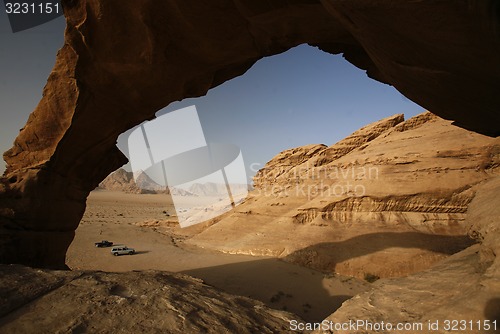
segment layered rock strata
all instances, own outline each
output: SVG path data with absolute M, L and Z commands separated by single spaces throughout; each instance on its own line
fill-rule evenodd
M 363 278 L 367 275 L 382 277 L 404 276 L 427 268 L 438 261 L 471 245 L 475 241 L 468 237 L 469 226 L 466 222 L 467 210 L 481 184 L 497 176 L 500 164 L 500 141 L 456 127 L 427 112 L 405 121 L 402 115 L 395 115 L 369 125 L 333 145 L 310 145 L 284 151 L 271 160 L 254 178 L 256 188 L 246 202 L 221 218 L 206 230 L 189 240 L 193 244 L 230 253 L 279 256 L 287 260 L 320 270 L 331 271 Z
M 342 307 L 325 320 L 340 323 L 359 320 L 367 324 L 379 324 L 383 321 L 395 326 L 406 323 L 416 327 L 411 327 L 406 331 L 391 329 L 375 330 L 360 326 L 357 331 L 366 333 L 425 332 L 448 333 L 452 331 L 458 331 L 466 333 L 498 333 L 500 317 L 500 262 L 498 257 L 500 242 L 494 235 L 500 220 L 500 211 L 497 198 L 500 193 L 500 177 L 494 177 L 479 186 L 475 197 L 469 207 L 466 225 L 470 227 L 470 233 L 482 240 L 482 245 L 475 245 L 452 256 L 428 270 L 408 277 L 386 280 L 375 283 L 372 291 L 359 295 L 343 304 Z M 333 329 L 319 330 L 313 333 L 350 333 L 354 331 Z

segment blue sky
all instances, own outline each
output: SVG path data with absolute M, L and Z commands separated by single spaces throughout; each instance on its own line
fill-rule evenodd
M 338 56 L 330 55 L 309 46 L 302 45 L 282 54 L 260 60 L 248 72 L 213 89 L 204 97 L 177 102 L 159 111 L 158 115 L 192 105 L 196 106 L 207 141 L 235 144 L 241 148 L 248 174 L 252 174 L 251 166 L 261 166 L 282 150 L 307 144 L 320 143 L 331 145 L 366 124 L 397 113 L 404 113 L 407 118 L 422 112 L 423 108 L 408 100 L 392 87 L 367 78 L 366 74 Z M 43 87 L 55 60 L 55 56 L 63 41 L 64 21 L 61 17 L 44 25 L 14 34 L 10 30 L 6 16 L 2 11 L 0 15 L 0 40 L 2 46 L 0 50 L 0 152 L 10 148 L 15 137 L 40 99 Z M 127 133 L 120 137 L 120 147 L 126 151 Z M 5 168 L 2 161 L 0 172 Z

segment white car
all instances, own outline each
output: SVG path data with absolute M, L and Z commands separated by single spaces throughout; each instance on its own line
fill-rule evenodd
M 116 256 L 121 255 L 127 255 L 125 254 L 131 255 L 135 253 L 135 249 L 131 248 L 129 248 L 126 246 L 120 245 L 122 246 L 116 246 L 111 249 L 111 253 Z

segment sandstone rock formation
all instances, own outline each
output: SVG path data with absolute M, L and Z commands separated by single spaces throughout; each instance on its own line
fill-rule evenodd
M 254 177 L 254 184 L 256 188 L 264 189 L 277 184 L 283 185 L 296 182 L 297 178 L 301 179 L 309 173 L 311 173 L 311 168 L 325 165 L 344 156 L 350 152 L 368 143 L 396 125 L 404 121 L 404 115 L 399 114 L 366 126 L 353 133 L 340 141 L 329 147 L 325 145 L 310 145 L 283 151 L 266 164 Z M 431 114 L 429 113 L 418 117 L 426 116 Z
M 287 312 L 270 309 L 259 302 L 247 298 L 220 292 L 205 284 L 200 280 L 185 275 L 154 271 L 122 273 L 111 273 L 84 271 L 43 271 L 20 266 L 9 266 L 1 265 L 0 287 L 0 331 L 15 333 L 115 333 L 119 332 L 152 333 L 268 333 L 289 332 L 289 321 L 298 317 Z
M 127 193 L 141 193 L 141 189 L 137 186 L 134 180 L 133 173 L 125 171 L 125 170 L 121 168 L 107 176 L 101 183 L 99 183 L 98 189 L 102 189 L 114 191 L 119 191 Z
M 218 219 L 217 223 L 190 239 L 189 243 L 230 253 L 279 256 L 296 263 L 314 268 L 364 278 L 367 274 L 382 277 L 404 276 L 427 268 L 436 262 L 471 245 L 474 241 L 468 238 L 469 225 L 465 222 L 469 205 L 483 182 L 497 177 L 500 164 L 500 140 L 481 135 L 456 127 L 434 115 L 427 112 L 405 121 L 403 115 L 396 115 L 364 127 L 330 147 L 323 145 L 310 145 L 284 151 L 271 160 L 254 178 L 256 189 L 246 201 L 232 212 Z
M 64 255 L 85 208 L 85 197 L 109 174 L 127 161 L 114 145 L 119 134 L 144 120 L 153 118 L 156 111 L 176 100 L 205 94 L 207 90 L 243 73 L 260 58 L 279 53 L 299 44 L 308 43 L 330 53 L 342 53 L 348 61 L 367 71 L 368 76 L 393 85 L 406 96 L 445 118 L 451 119 L 461 126 L 491 135 L 500 135 L 498 107 L 500 100 L 497 90 L 500 74 L 498 56 L 500 52 L 498 2 L 493 0 L 484 1 L 396 2 L 387 0 L 369 1 L 304 1 L 261 3 L 239 0 L 200 4 L 195 1 L 147 1 L 126 3 L 116 0 L 62 0 L 67 23 L 64 45 L 59 53 L 40 102 L 12 147 L 4 156 L 8 166 L 1 183 L 0 204 L 0 261 L 50 267 L 64 267 Z
M 431 269 L 408 277 L 375 282 L 373 290 L 359 295 L 344 303 L 342 307 L 325 320 L 337 323 L 349 322 L 349 319 L 364 321 L 373 325 L 384 323 L 389 323 L 394 326 L 392 330 L 371 330 L 367 327 L 361 327 L 357 330 L 318 330 L 313 333 L 340 333 L 344 334 L 357 333 L 448 333 L 453 331 L 446 329 L 446 321 L 450 321 L 450 329 L 454 326 L 460 329 L 460 321 L 468 323 L 457 332 L 470 334 L 491 333 L 497 333 L 499 316 L 500 296 L 497 280 L 496 286 L 483 286 L 485 266 L 478 262 L 479 246 L 474 246 L 445 260 Z M 395 330 L 397 323 L 407 323 L 413 326 L 422 326 L 405 330 Z M 429 329 L 429 323 L 436 323 L 440 325 L 433 331 Z M 458 321 L 459 325 L 453 325 L 452 320 Z M 496 320 L 496 331 L 492 323 Z M 489 324 L 489 330 L 485 330 L 487 324 Z
M 500 318 L 500 261 L 498 257 L 500 243 L 497 236 L 500 211 L 497 198 L 500 191 L 500 176 L 482 183 L 478 189 L 477 194 L 469 206 L 466 225 L 471 227 L 471 233 L 482 240 L 482 245 L 475 245 L 450 257 L 434 267 L 424 272 L 404 278 L 387 280 L 376 283 L 372 291 L 362 294 L 344 303 L 341 307 L 326 320 L 340 323 L 348 321 L 355 315 L 357 319 L 373 323 L 388 322 L 394 324 L 401 323 L 422 324 L 422 330 L 412 330 L 406 332 L 430 332 L 429 323 L 438 323 L 435 333 L 448 333 L 452 330 L 446 330 L 445 325 L 449 321 L 458 320 L 456 326 L 466 326 L 455 330 L 465 333 L 498 333 Z M 327 330 L 314 333 L 351 333 L 354 331 Z M 392 331 L 373 331 L 365 330 L 364 332 L 388 333 Z
M 192 0 L 174 1 L 62 0 L 67 23 L 64 45 L 57 55 L 56 64 L 47 82 L 42 99 L 9 151 L 3 154 L 8 166 L 0 183 L 0 262 L 47 267 L 64 267 L 65 252 L 85 209 L 85 197 L 109 174 L 127 161 L 114 145 L 119 134 L 147 119 L 153 118 L 156 111 L 176 100 L 205 94 L 207 90 L 243 73 L 260 58 L 279 53 L 299 44 L 308 43 L 330 53 L 342 53 L 347 60 L 366 71 L 371 78 L 391 84 L 410 99 L 465 128 L 494 136 L 500 135 L 500 95 L 498 89 L 500 78 L 500 13 L 498 0 L 441 1 L 339 0 L 258 2 L 251 0 L 225 0 L 207 3 Z M 401 126 L 399 133 L 390 134 L 401 141 L 388 142 L 381 136 L 374 140 L 385 146 L 385 158 L 379 159 L 367 148 L 348 154 L 362 159 L 351 165 L 345 160 L 342 167 L 356 166 L 359 162 L 385 165 L 394 182 L 384 185 L 383 191 L 373 181 L 365 184 L 372 198 L 354 202 L 341 202 L 333 206 L 358 209 L 398 205 L 426 210 L 431 219 L 420 227 L 436 232 L 443 228 L 440 215 L 451 215 L 460 230 L 471 226 L 471 232 L 483 243 L 450 258 L 440 266 L 416 276 L 382 284 L 374 291 L 346 303 L 331 319 L 351 319 L 353 312 L 364 312 L 374 319 L 392 315 L 394 320 L 431 319 L 459 317 L 498 319 L 499 264 L 498 256 L 498 178 L 483 183 L 497 164 L 497 149 L 477 151 L 442 148 L 442 142 L 435 137 L 430 141 L 435 147 L 433 155 L 411 156 L 390 156 L 399 145 L 421 144 L 404 130 L 417 124 Z M 309 203 L 301 215 L 294 211 L 289 215 L 297 221 L 297 229 L 328 216 L 328 203 Z M 115 278 L 98 273 L 105 291 L 115 295 L 117 301 L 141 303 L 141 299 L 112 283 Z M 432 186 L 441 190 L 430 203 L 412 195 Z M 411 169 L 426 165 L 430 158 L 440 162 L 433 168 L 413 174 Z M 478 135 L 460 133 L 454 141 L 474 143 Z M 279 200 L 269 201 L 278 216 L 288 214 Z M 418 189 L 410 193 L 399 185 L 411 179 Z M 87 291 L 86 279 L 74 279 L 74 285 Z M 461 223 L 466 204 L 473 221 Z M 77 322 L 61 330 L 83 329 L 85 325 Z M 215 327 L 228 322 L 237 326 L 232 318 L 222 317 Z M 191 284 L 192 290 L 182 282 L 181 291 L 196 291 L 196 283 Z M 325 154 L 319 165 L 330 164 L 331 155 Z M 176 319 L 175 311 L 165 302 L 165 311 Z M 455 182 L 442 182 L 448 173 L 455 175 Z M 253 322 L 254 313 L 248 313 L 242 323 Z M 44 312 L 24 315 L 32 321 Z M 426 172 L 444 177 L 425 179 Z M 478 193 L 469 205 L 470 191 Z M 411 222 L 412 218 L 405 215 L 400 222 Z M 397 200 L 382 197 L 392 192 Z M 130 275 L 142 287 L 135 272 Z M 378 217 L 389 222 L 382 211 Z M 464 186 L 477 183 L 473 190 Z M 48 299 L 59 297 L 48 293 Z M 250 199 L 247 212 L 252 210 Z M 453 294 L 446 293 L 451 286 Z

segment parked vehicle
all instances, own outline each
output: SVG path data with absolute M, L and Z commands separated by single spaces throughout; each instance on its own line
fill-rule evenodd
M 97 242 L 95 243 L 95 247 L 109 247 L 113 245 L 113 242 L 107 241 L 108 240 L 103 240 L 99 242 Z
M 122 255 L 131 255 L 135 253 L 135 249 L 131 248 L 129 248 L 126 246 L 120 245 L 122 246 L 116 246 L 111 249 L 111 253 L 115 256 Z

